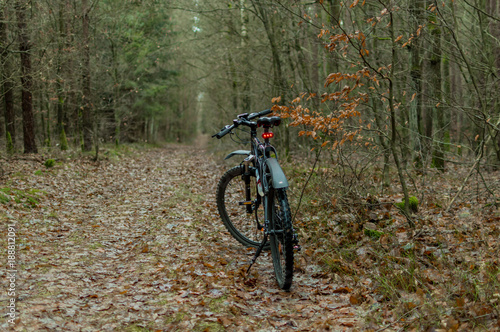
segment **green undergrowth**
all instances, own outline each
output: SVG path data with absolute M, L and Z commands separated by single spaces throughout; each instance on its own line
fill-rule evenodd
M 37 189 L 21 190 L 17 189 L 8 187 L 0 187 L 0 204 L 7 204 L 13 202 L 21 205 L 25 207 L 30 208 L 36 207 L 39 203 L 40 198 L 46 193 Z
M 51 168 L 55 166 L 56 162 L 54 159 L 47 159 L 44 164 L 45 167 L 47 168 Z
M 129 143 L 116 145 L 111 143 L 102 145 L 99 150 L 99 157 L 106 159 L 118 159 L 129 156 L 136 156 L 141 151 L 163 147 L 164 145 L 157 143 Z M 95 157 L 95 151 L 91 151 L 85 153 L 90 156 Z
M 340 283 L 349 284 L 350 303 L 363 309 L 365 326 L 369 330 L 376 330 L 387 325 L 407 330 L 424 330 L 446 328 L 453 331 L 462 330 L 488 331 L 494 325 L 500 312 L 500 259 L 498 253 L 500 233 L 500 217 L 495 207 L 476 209 L 470 204 L 457 202 L 457 212 L 446 214 L 443 207 L 435 202 L 445 201 L 446 196 L 435 195 L 420 203 L 415 196 L 410 197 L 410 210 L 416 224 L 416 229 L 410 229 L 403 213 L 404 205 L 401 201 L 402 193 L 395 190 L 382 192 L 377 182 L 372 179 L 381 179 L 375 168 L 362 174 L 349 173 L 335 168 L 317 167 L 304 191 L 304 186 L 310 174 L 311 168 L 303 165 L 285 164 L 283 168 L 290 182 L 289 197 L 294 215 L 300 199 L 301 205 L 295 223 L 303 249 L 301 255 L 309 256 L 311 260 L 323 267 L 325 272 Z M 419 188 L 424 193 L 435 189 L 431 186 Z M 454 181 L 443 177 L 442 181 Z
M 410 196 L 408 200 L 409 202 L 409 210 L 412 212 L 418 212 L 418 206 L 419 202 L 417 198 L 414 196 Z M 405 208 L 405 202 L 404 200 L 401 202 L 400 202 L 393 204 L 402 210 L 406 209 Z
M 166 145 L 159 143 L 129 143 L 119 144 L 107 143 L 99 145 L 98 159 L 107 159 L 118 160 L 123 157 L 132 156 L 136 156 L 140 151 L 144 151 L 150 149 L 161 148 Z M 44 156 L 50 156 L 44 161 L 44 166 L 48 169 L 61 163 L 65 159 L 75 159 L 86 158 L 95 159 L 96 154 L 95 147 L 90 151 L 82 151 L 80 147 L 76 148 L 72 147 L 62 151 L 58 148 L 50 147 L 40 147 L 40 154 Z

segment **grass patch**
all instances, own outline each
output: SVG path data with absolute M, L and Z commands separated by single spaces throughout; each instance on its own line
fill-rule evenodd
M 165 324 L 173 324 L 178 323 L 184 320 L 186 317 L 190 317 L 191 316 L 187 313 L 182 311 L 181 312 L 177 312 L 169 317 L 165 320 Z
M 222 296 L 222 297 L 214 299 L 212 299 L 208 305 L 208 306 L 211 312 L 218 313 L 227 311 L 227 306 L 224 302 L 227 300 L 227 296 Z
M 126 332 L 147 332 L 154 331 L 146 327 L 142 327 L 135 324 L 131 324 L 133 325 L 130 325 L 123 330 Z
M 46 193 L 40 190 L 33 189 L 25 190 L 19 190 L 14 188 L 8 187 L 2 187 L 0 190 L 0 203 L 5 204 L 13 201 L 18 204 L 22 204 L 24 207 L 31 208 L 38 206 L 40 198 Z
M 200 323 L 195 326 L 194 331 L 205 332 L 211 332 L 226 331 L 226 328 L 225 330 L 224 326 L 217 322 L 212 322 L 206 321 Z
M 91 250 L 97 249 L 103 247 L 104 247 L 104 245 L 100 243 L 93 243 L 89 245 L 89 249 L 93 249 Z
M 3 193 L 0 192 L 0 204 L 5 204 L 9 202 L 10 202 L 10 198 Z
M 100 157 L 108 158 L 114 160 L 118 160 L 126 156 L 137 156 L 139 152 L 148 149 L 161 148 L 162 146 L 161 144 L 149 143 L 132 143 L 116 145 L 116 144 L 109 143 L 101 146 L 99 154 Z M 96 153 L 92 151 L 84 154 L 85 155 L 94 157 Z
M 364 229 L 364 234 L 374 240 L 376 240 L 380 239 L 381 236 L 385 234 L 384 233 L 376 230 L 368 229 Z

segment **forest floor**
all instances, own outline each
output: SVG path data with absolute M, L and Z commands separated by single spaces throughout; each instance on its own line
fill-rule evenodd
M 60 156 L 53 167 L 44 167 L 45 158 L 40 155 L 14 157 L 4 164 L 0 180 L 0 217 L 2 224 L 0 243 L 3 252 L 7 251 L 9 238 L 15 237 L 16 248 L 13 258 L 2 255 L 0 273 L 2 277 L 0 330 L 23 331 L 283 331 L 352 330 L 362 327 L 361 307 L 352 304 L 352 282 L 335 280 L 310 258 L 298 256 L 293 287 L 290 292 L 280 291 L 275 283 L 271 259 L 268 253 L 263 253 L 246 278 L 243 272 L 254 252 L 244 249 L 229 236 L 219 219 L 215 201 L 215 189 L 223 168 L 202 150 L 190 146 L 171 145 L 162 148 L 128 149 L 103 153 L 104 158 L 96 162 L 89 157 Z M 15 299 L 16 312 L 9 317 L 7 306 Z

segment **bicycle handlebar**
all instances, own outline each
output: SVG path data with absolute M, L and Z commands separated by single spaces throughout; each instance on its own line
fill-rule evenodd
M 212 135 L 212 138 L 217 137 L 215 138 L 220 139 L 230 132 L 235 128 L 239 126 L 240 124 L 249 126 L 254 123 L 249 121 L 249 120 L 266 115 L 272 113 L 271 109 L 267 109 L 257 113 L 245 114 L 238 116 L 239 119 L 237 119 L 233 120 L 233 125 L 228 125 L 223 128 L 219 133 Z
M 235 127 L 234 123 L 233 125 L 229 125 L 223 128 L 219 133 L 212 135 L 212 138 L 217 137 L 215 138 L 220 139 L 224 136 L 230 132 L 231 132 L 231 130 L 235 128 Z
M 250 114 L 248 117 L 249 120 L 253 119 L 257 117 L 259 117 L 272 113 L 271 109 L 267 109 L 260 112 L 256 113 L 254 113 Z

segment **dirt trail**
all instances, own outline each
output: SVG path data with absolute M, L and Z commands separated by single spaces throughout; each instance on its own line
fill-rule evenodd
M 0 187 L 11 187 L 19 190 L 38 189 L 38 205 L 33 208 L 23 207 L 23 202 L 0 204 L 0 219 L 16 225 L 17 255 L 16 304 L 19 315 L 14 324 L 9 324 L 2 312 L 1 330 L 52 331 L 284 331 L 350 330 L 360 325 L 355 310 L 350 304 L 348 294 L 343 294 L 344 285 L 334 283 L 323 274 L 320 269 L 299 255 L 295 281 L 290 293 L 278 290 L 273 277 L 271 259 L 267 253 L 262 255 L 252 269 L 252 275 L 245 279 L 242 272 L 254 252 L 245 250 L 229 236 L 219 220 L 215 203 L 215 186 L 223 170 L 201 150 L 184 146 L 169 146 L 161 149 L 130 152 L 126 156 L 97 163 L 79 160 L 65 160 L 46 172 L 38 162 L 18 160 L 7 167 L 5 177 L 1 179 Z M 2 255 L 1 267 L 2 285 L 7 285 L 6 260 Z M 10 298 L 4 288 L 0 295 L 1 305 L 4 309 Z M 1 248 L 7 247 L 7 229 L 2 227 Z

